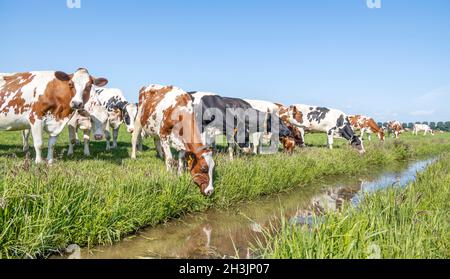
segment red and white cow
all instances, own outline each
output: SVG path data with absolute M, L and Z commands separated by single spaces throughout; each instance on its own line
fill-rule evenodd
M 378 126 L 374 120 L 374 119 L 367 116 L 361 115 L 351 115 L 349 116 L 348 116 L 350 124 L 351 124 L 355 131 L 356 130 L 360 130 L 361 132 L 361 138 L 363 138 L 365 132 L 367 132 L 368 136 L 368 140 L 371 141 L 371 135 L 372 133 L 376 133 L 381 141 L 385 141 L 385 135 L 383 129 Z
M 395 138 L 399 138 L 399 136 L 404 130 L 402 124 L 398 121 L 390 121 L 388 124 L 388 132 L 394 134 Z
M 34 146 L 36 153 L 36 163 L 42 163 L 42 158 L 41 151 L 43 143 L 43 132 L 46 131 L 50 136 L 48 144 L 48 153 L 47 160 L 50 165 L 53 161 L 53 152 L 58 136 L 62 131 L 72 115 L 74 109 L 81 109 L 88 100 L 90 96 L 91 89 L 93 85 L 102 86 L 106 84 L 108 80 L 101 78 L 97 79 L 92 77 L 86 69 L 78 69 L 75 73 L 70 75 L 59 71 L 51 71 L 29 72 L 0 75 L 0 130 L 13 131 L 21 131 L 30 129 L 33 137 Z
M 135 123 L 132 139 L 132 158 L 136 159 L 136 151 L 138 140 L 142 133 L 146 136 L 152 136 L 159 146 L 158 147 L 163 154 L 165 161 L 167 170 L 170 170 L 174 159 L 171 149 L 178 151 L 178 171 L 180 175 L 184 171 L 185 161 L 187 159 L 187 164 L 194 182 L 200 187 L 201 192 L 205 195 L 210 195 L 214 192 L 213 181 L 213 173 L 215 164 L 213 158 L 211 150 L 202 144 L 201 137 L 196 120 L 190 95 L 181 89 L 173 86 L 151 85 L 141 89 L 139 96 L 138 112 Z
M 422 132 L 423 130 L 425 137 L 429 132 L 432 135 L 434 135 L 434 133 L 432 129 L 431 129 L 429 125 L 423 124 L 415 124 L 413 130 L 413 134 L 417 136 L 419 132 Z
M 69 147 L 68 154 L 69 156 L 73 155 L 75 145 L 78 140 L 78 136 L 77 133 L 78 129 L 83 130 L 84 150 L 84 156 L 90 156 L 90 151 L 89 147 L 91 132 L 94 131 L 94 139 L 97 141 L 102 140 L 105 131 L 107 126 L 109 115 L 106 109 L 100 102 L 97 97 L 94 90 L 93 91 L 89 100 L 85 105 L 85 109 L 76 111 L 74 115 L 71 119 L 68 124 L 69 136 Z

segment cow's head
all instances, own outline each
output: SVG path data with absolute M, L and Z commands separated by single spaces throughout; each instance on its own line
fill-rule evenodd
M 122 112 L 122 114 L 123 120 L 127 127 L 127 131 L 130 133 L 133 133 L 134 131 L 134 126 L 138 111 L 138 105 L 136 104 L 129 104 L 131 103 L 127 104 Z
M 294 138 L 288 137 L 285 137 L 281 138 L 281 143 L 283 144 L 283 148 L 286 153 L 290 155 L 293 154 L 295 148 L 296 142 Z
M 289 111 L 291 118 L 291 122 L 293 125 L 300 126 L 303 124 L 303 113 L 299 110 L 298 110 L 296 106 L 292 105 L 291 107 L 290 105 Z
M 105 86 L 108 82 L 108 80 L 104 78 L 96 78 L 92 77 L 86 69 L 80 68 L 73 74 L 69 75 L 63 72 L 55 72 L 55 77 L 59 80 L 68 82 L 70 88 L 74 94 L 70 102 L 71 108 L 75 109 L 79 109 L 83 108 L 84 104 L 88 101 L 90 97 L 91 91 L 93 85 L 100 87 Z
M 105 130 L 108 122 L 109 116 L 108 112 L 105 107 L 104 107 L 100 105 L 94 105 L 90 110 L 91 119 L 92 123 L 92 130 L 94 135 L 94 139 L 98 141 L 103 139 L 104 133 Z
M 200 151 L 192 152 L 188 152 L 186 156 L 187 156 L 188 166 L 190 170 L 191 175 L 195 184 L 199 186 L 201 193 L 206 196 L 210 196 L 214 192 L 213 181 L 213 175 L 215 164 L 212 153 L 211 149 L 205 149 L 203 146 Z
M 349 141 L 352 147 L 356 149 L 361 154 L 365 153 L 365 150 L 363 144 L 362 139 L 355 135 L 353 130 L 350 125 L 350 123 L 347 123 L 344 127 L 339 130 L 341 131 L 339 131 L 342 136 L 343 137 Z

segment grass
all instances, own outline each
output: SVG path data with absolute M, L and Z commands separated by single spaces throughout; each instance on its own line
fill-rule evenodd
M 450 195 L 450 153 L 442 156 L 440 160 L 418 176 L 417 180 L 406 188 L 392 187 L 386 190 L 382 190 L 366 197 L 358 208 L 347 206 L 343 211 L 324 214 L 324 223 L 315 225 L 312 229 L 289 225 L 287 221 L 283 219 L 281 228 L 274 234 L 266 233 L 268 245 L 259 243 L 258 252 L 264 258 L 339 259 L 391 258 L 402 259 L 448 259 L 450 255 L 449 199 Z
M 240 157 L 230 163 L 225 155 L 216 155 L 215 187 L 217 192 L 210 198 L 202 197 L 188 175 L 178 177 L 173 173 L 167 173 L 163 162 L 157 158 L 151 141 L 146 141 L 147 150 L 138 156 L 136 161 L 129 159 L 130 147 L 130 136 L 121 130 L 118 150 L 106 152 L 104 143 L 93 143 L 91 150 L 93 157 L 85 159 L 82 154 L 83 150 L 80 146 L 72 159 L 64 155 L 68 141 L 66 131 L 59 140 L 56 150 L 58 161 L 51 167 L 35 165 L 27 159 L 21 150 L 21 138 L 19 132 L 0 133 L 0 258 L 44 258 L 71 244 L 90 246 L 115 242 L 143 227 L 156 225 L 190 212 L 204 211 L 209 208 L 225 209 L 244 201 L 302 186 L 329 175 L 352 175 L 366 173 L 375 167 L 381 167 L 408 159 L 436 155 L 450 151 L 450 138 L 449 134 L 432 137 L 419 137 L 405 136 L 399 142 L 390 139 L 383 146 L 376 140 L 366 146 L 367 154 L 362 156 L 350 149 L 344 141 L 338 141 L 333 151 L 322 147 L 326 141 L 326 135 L 312 135 L 308 137 L 309 149 L 296 151 L 292 157 L 284 154 Z

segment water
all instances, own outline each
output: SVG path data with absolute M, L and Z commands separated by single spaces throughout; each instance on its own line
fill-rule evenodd
M 375 171 L 373 175 L 356 178 L 330 178 L 316 185 L 311 185 L 294 190 L 288 193 L 262 198 L 261 200 L 240 205 L 234 209 L 226 211 L 211 210 L 204 213 L 197 213 L 151 228 L 143 230 L 135 235 L 126 238 L 116 245 L 82 249 L 64 257 L 73 257 L 89 259 L 108 258 L 126 258 L 130 259 L 149 258 L 226 258 L 231 257 L 252 258 L 250 245 L 258 239 L 263 239 L 263 231 L 279 220 L 282 215 L 288 219 L 292 225 L 311 225 L 321 221 L 320 215 L 329 211 L 339 210 L 345 202 L 352 202 L 356 207 L 365 194 L 388 187 L 402 187 L 415 180 L 416 173 L 425 169 L 433 160 L 425 160 L 408 164 L 399 165 L 391 169 Z

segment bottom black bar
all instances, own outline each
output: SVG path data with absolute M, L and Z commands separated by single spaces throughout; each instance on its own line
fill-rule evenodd
M 329 275 L 336 276 L 356 276 L 377 275 L 384 276 L 398 273 L 404 276 L 409 274 L 417 276 L 422 275 L 430 276 L 432 272 L 448 272 L 448 261 L 442 260 L 330 260 L 323 261 L 319 260 L 204 260 L 83 260 L 79 261 L 61 260 L 11 260 L 0 261 L 0 270 L 3 276 L 8 275 L 18 278 L 22 275 L 41 275 L 50 277 L 59 276 L 102 276 L 126 277 L 148 275 L 148 278 L 244 278 L 259 278 L 263 279 L 278 278 L 282 276 L 295 276 L 295 278 L 305 278 L 305 276 Z

